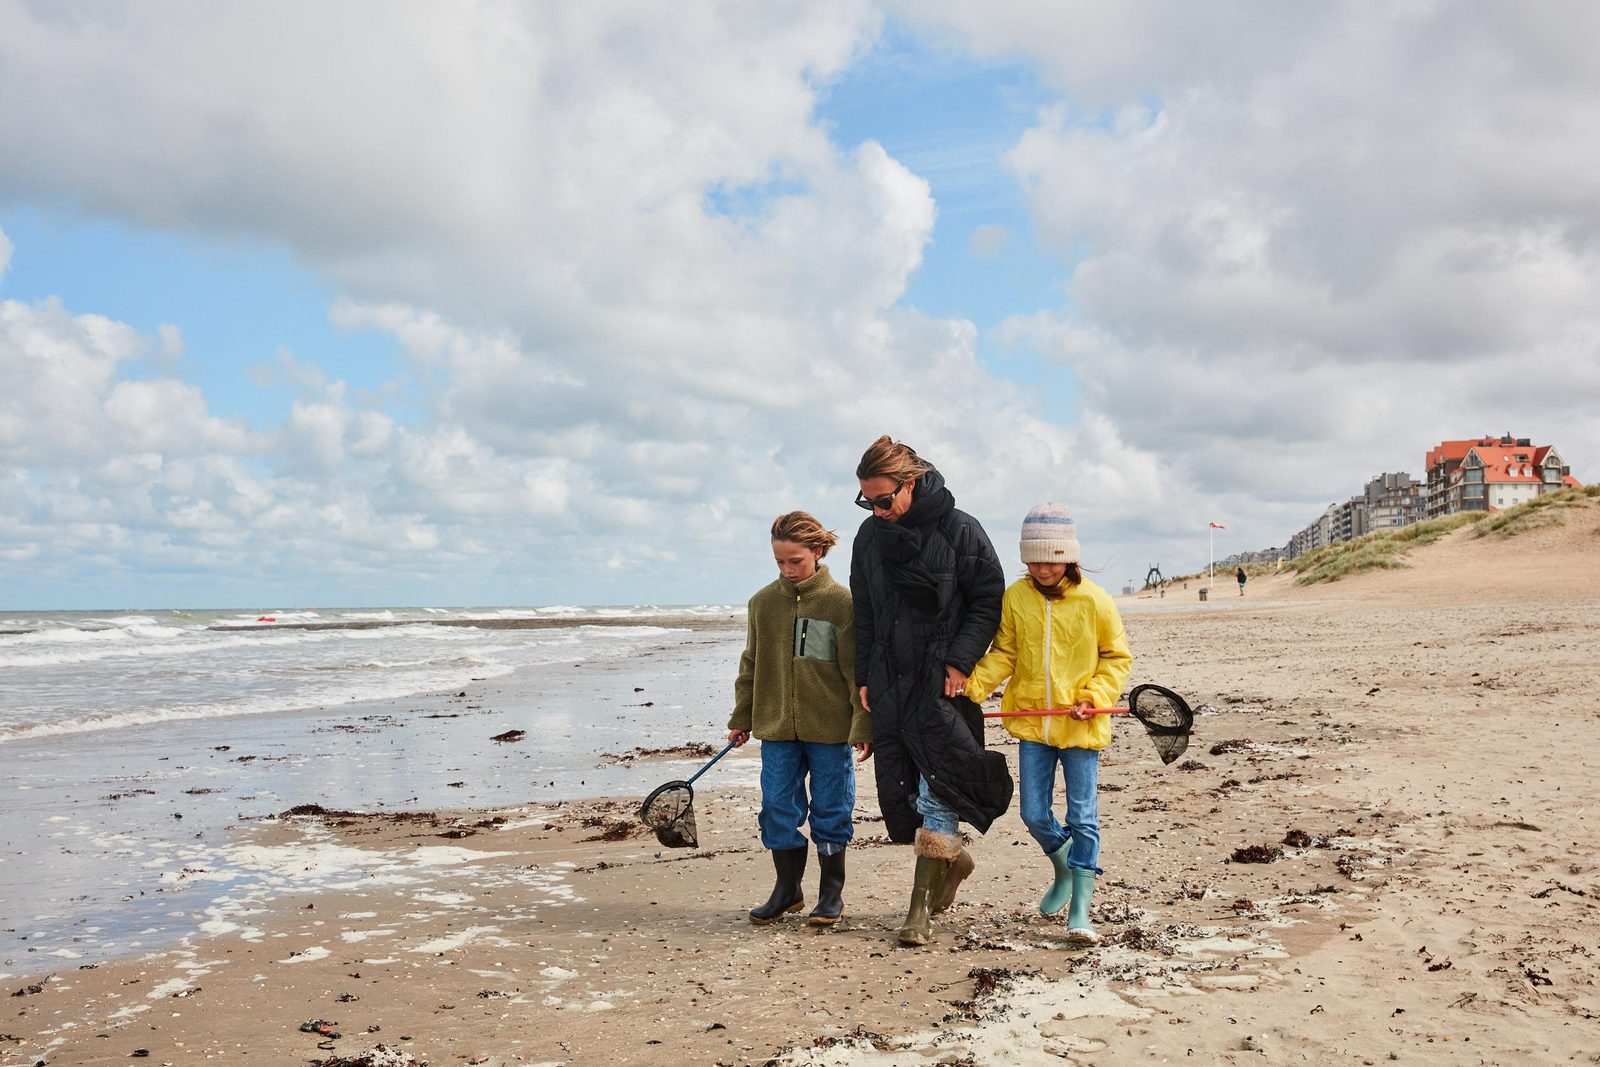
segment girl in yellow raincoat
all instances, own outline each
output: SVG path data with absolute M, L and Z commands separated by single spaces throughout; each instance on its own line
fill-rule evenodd
M 1090 922 L 1090 907 L 1098 864 L 1100 840 L 1097 799 L 1099 753 L 1111 742 L 1112 719 L 1088 709 L 1114 707 L 1128 678 L 1132 659 L 1116 605 L 1102 588 L 1082 576 L 1076 527 L 1065 506 L 1047 503 L 1032 508 L 1024 522 L 1019 546 L 1029 574 L 1005 589 L 999 629 L 990 649 L 973 670 L 965 694 L 980 702 L 1009 677 L 1002 703 L 1003 711 L 1066 710 L 1067 714 L 1009 717 L 1002 721 L 1019 742 L 1019 791 L 1022 820 L 1054 868 L 1054 880 L 1039 904 L 1042 914 L 1055 915 L 1067 908 L 1069 938 L 1091 944 L 1099 939 Z M 1052 812 L 1057 766 L 1066 785 L 1066 826 Z

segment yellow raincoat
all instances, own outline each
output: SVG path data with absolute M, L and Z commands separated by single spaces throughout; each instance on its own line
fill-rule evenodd
M 981 703 L 1002 681 L 1011 678 L 1002 699 L 1002 710 L 1066 709 L 1086 700 L 1094 707 L 1114 708 L 1129 675 L 1132 659 L 1116 605 L 1102 588 L 1088 580 L 1066 589 L 1060 599 L 1046 599 L 1026 576 L 1008 587 L 1004 594 L 999 628 L 988 653 L 979 661 L 969 679 L 965 695 Z M 1081 722 L 1064 715 L 1032 717 L 1011 717 L 1000 720 L 1015 737 L 1060 748 L 1105 749 L 1112 738 L 1111 716 L 1100 715 Z

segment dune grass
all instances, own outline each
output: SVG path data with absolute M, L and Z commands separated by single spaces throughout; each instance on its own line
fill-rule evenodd
M 1352 540 L 1325 546 L 1288 562 L 1287 569 L 1299 575 L 1297 585 L 1332 581 L 1367 570 L 1405 568 L 1404 556 L 1411 549 L 1431 543 L 1461 527 L 1474 526 L 1474 536 L 1512 536 L 1530 530 L 1565 522 L 1564 510 L 1584 506 L 1600 498 L 1600 486 L 1562 489 L 1501 511 L 1490 513 L 1460 513 L 1427 520 L 1393 530 L 1378 531 Z
M 1540 496 L 1511 508 L 1484 517 L 1476 525 L 1475 535 L 1480 537 L 1495 534 L 1509 537 L 1531 529 L 1560 524 L 1566 520 L 1562 510 L 1583 506 L 1594 500 L 1600 500 L 1600 484 L 1564 489 Z

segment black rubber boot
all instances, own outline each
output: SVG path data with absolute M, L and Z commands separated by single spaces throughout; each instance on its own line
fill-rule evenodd
M 773 850 L 771 854 L 776 874 L 775 885 L 767 902 L 749 911 L 748 915 L 751 922 L 757 925 L 766 925 L 780 920 L 784 915 L 801 909 L 804 904 L 802 880 L 807 862 L 809 846 L 803 846 L 793 849 Z
M 839 920 L 844 910 L 842 895 L 846 877 L 845 854 L 842 850 L 837 853 L 826 855 L 819 853 L 819 865 L 821 873 L 817 903 L 809 918 L 809 924 L 817 926 L 831 925 Z

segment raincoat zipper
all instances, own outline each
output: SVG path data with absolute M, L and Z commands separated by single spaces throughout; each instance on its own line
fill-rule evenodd
M 1054 703 L 1051 674 L 1052 618 L 1053 601 L 1046 597 L 1046 608 L 1044 646 L 1044 677 L 1045 709 L 1051 708 Z M 1044 738 L 1047 745 L 1051 744 L 1050 737 L 1056 716 L 1045 716 Z

